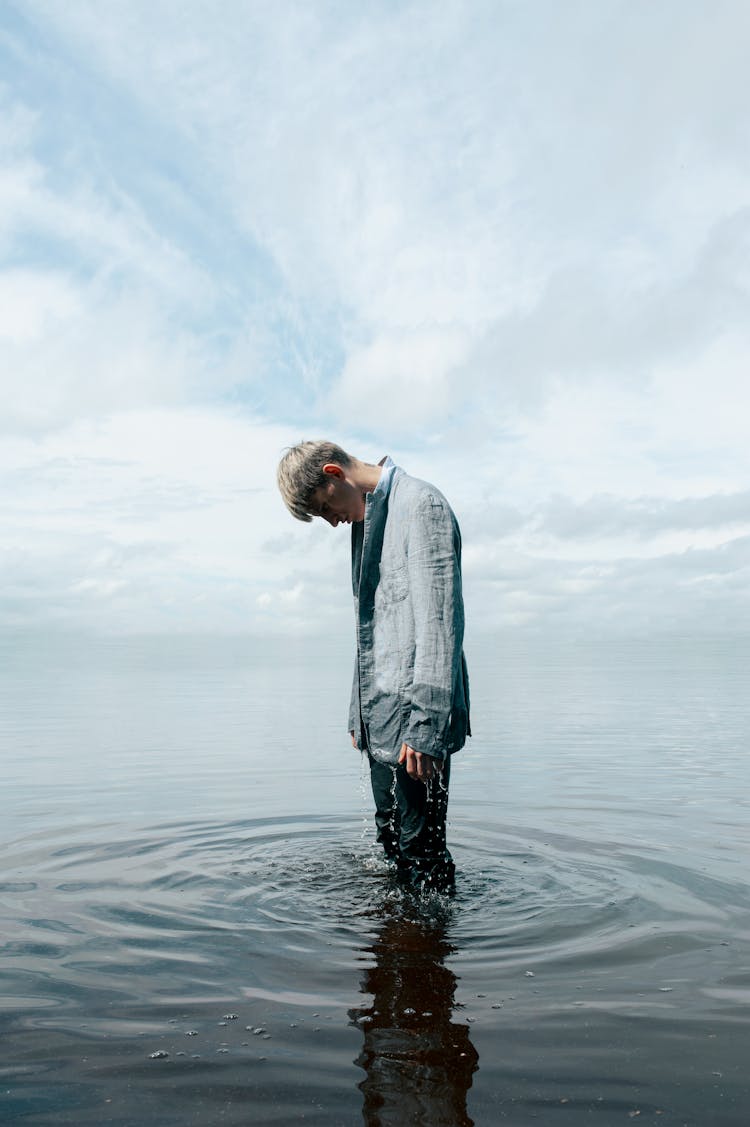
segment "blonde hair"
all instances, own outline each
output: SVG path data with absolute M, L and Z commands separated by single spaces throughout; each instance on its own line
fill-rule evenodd
M 307 440 L 287 449 L 282 458 L 277 469 L 277 481 L 284 503 L 292 515 L 300 521 L 310 522 L 312 518 L 310 511 L 312 497 L 316 490 L 326 484 L 326 477 L 323 473 L 323 466 L 329 463 L 347 467 L 355 463 L 355 459 L 335 443 L 324 440 Z

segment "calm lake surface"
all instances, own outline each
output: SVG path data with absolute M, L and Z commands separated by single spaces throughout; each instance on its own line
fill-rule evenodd
M 481 640 L 469 647 L 475 738 L 454 760 L 448 834 L 458 873 L 456 897 L 413 901 L 402 895 L 374 848 L 368 784 L 344 731 L 352 654 L 347 645 L 212 639 L 91 641 L 16 637 L 3 643 L 0 706 L 2 765 L 0 896 L 2 958 L 0 1118 L 8 1124 L 357 1124 L 624 1124 L 746 1126 L 750 1118 L 750 697 L 748 640 L 669 639 L 570 645 Z

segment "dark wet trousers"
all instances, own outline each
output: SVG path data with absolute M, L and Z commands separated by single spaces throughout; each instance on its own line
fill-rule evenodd
M 450 757 L 442 766 L 441 776 L 433 778 L 427 783 L 410 778 L 403 765 L 392 766 L 378 762 L 368 755 L 372 788 L 376 809 L 375 818 L 378 841 L 382 844 L 387 859 L 396 863 L 400 879 L 416 890 L 427 889 L 450 890 L 454 885 L 455 867 L 446 844 L 446 820 L 450 771 Z

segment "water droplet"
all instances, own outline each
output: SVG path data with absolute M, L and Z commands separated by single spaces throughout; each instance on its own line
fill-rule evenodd
M 235 1013 L 229 1013 L 224 1015 L 223 1016 L 225 1021 L 232 1021 L 238 1019 L 238 1015 Z
M 188 1030 L 185 1035 L 189 1037 L 197 1036 L 198 1035 L 198 1031 L 194 1030 Z
M 252 1031 L 254 1035 L 260 1035 L 266 1032 L 266 1030 L 262 1027 L 256 1027 L 252 1029 Z
M 535 973 L 532 971 L 528 970 L 526 971 L 525 972 L 525 976 L 528 977 L 535 977 Z
M 169 1057 L 169 1053 L 164 1050 L 158 1050 L 149 1054 L 149 1059 L 164 1059 Z

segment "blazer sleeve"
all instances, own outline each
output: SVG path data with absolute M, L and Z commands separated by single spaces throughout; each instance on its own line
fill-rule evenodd
M 461 577 L 461 546 L 459 529 L 452 511 L 443 496 L 429 492 L 420 499 L 409 528 L 407 550 L 407 561 L 415 640 L 413 681 L 405 742 L 416 750 L 443 761 L 448 754 L 451 714 L 455 677 L 460 676 L 464 629 L 464 614 Z

